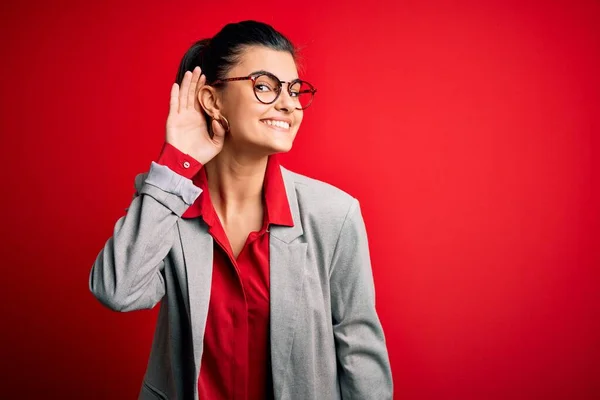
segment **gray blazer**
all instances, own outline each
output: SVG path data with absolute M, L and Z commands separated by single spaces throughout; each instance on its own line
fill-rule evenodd
M 391 371 L 383 331 L 375 309 L 374 287 L 366 232 L 358 200 L 337 188 L 280 167 L 294 223 L 294 227 L 270 226 L 270 336 L 274 392 L 276 400 L 391 399 L 393 394 Z M 114 233 L 97 256 L 89 277 L 89 287 L 94 296 L 110 309 L 123 312 L 151 308 L 161 301 L 151 352 L 138 399 L 198 400 L 197 386 L 203 348 L 203 339 L 210 298 L 213 258 L 213 240 L 201 218 L 183 219 L 182 214 L 202 192 L 192 181 L 153 161 L 150 171 L 135 177 L 136 193 L 124 216 L 116 222 Z

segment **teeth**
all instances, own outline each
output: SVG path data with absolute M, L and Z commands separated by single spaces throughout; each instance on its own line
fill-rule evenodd
M 283 121 L 267 120 L 262 121 L 267 124 L 272 126 L 276 126 L 285 129 L 289 129 L 290 126 L 289 123 Z

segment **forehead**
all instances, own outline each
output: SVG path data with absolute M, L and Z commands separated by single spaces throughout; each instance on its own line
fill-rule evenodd
M 227 74 L 230 76 L 246 76 L 253 72 L 263 70 L 271 72 L 283 81 L 290 81 L 298 78 L 298 71 L 293 57 L 289 52 L 273 50 L 262 46 L 250 46 L 245 48 L 240 58 L 240 62 Z

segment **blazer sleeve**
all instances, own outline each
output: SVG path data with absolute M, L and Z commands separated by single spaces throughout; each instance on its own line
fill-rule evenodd
M 393 384 L 390 365 L 383 330 L 375 308 L 375 294 L 366 229 L 358 200 L 354 199 L 343 223 L 333 256 L 330 272 L 330 281 L 333 327 L 338 364 L 338 374 L 343 399 L 380 400 L 393 399 Z
M 149 172 L 137 175 L 135 179 L 135 193 L 125 215 L 118 219 L 114 227 L 113 236 L 109 238 L 95 260 L 89 276 L 89 289 L 100 302 L 112 310 L 123 312 L 154 307 L 163 297 L 166 289 L 162 272 L 164 268 L 164 260 L 173 245 L 173 230 L 177 221 L 202 192 L 191 180 L 176 173 L 168 167 L 152 161 Z

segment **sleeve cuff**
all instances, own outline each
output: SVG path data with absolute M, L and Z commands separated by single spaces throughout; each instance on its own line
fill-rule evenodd
M 156 163 L 167 167 L 172 171 L 186 178 L 191 179 L 198 173 L 203 166 L 202 164 L 191 156 L 182 152 L 174 146 L 164 141 L 164 144 L 158 159 Z
M 194 185 L 191 179 L 187 178 L 176 173 L 166 166 L 157 163 L 153 161 L 147 176 L 145 183 L 157 187 L 166 192 L 180 196 L 187 205 L 192 205 L 202 192 L 202 189 Z

